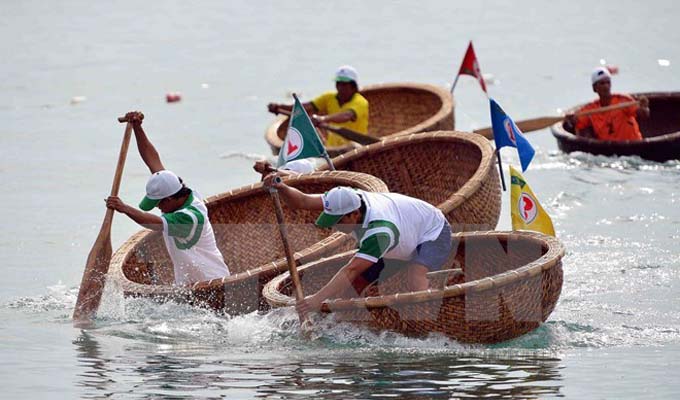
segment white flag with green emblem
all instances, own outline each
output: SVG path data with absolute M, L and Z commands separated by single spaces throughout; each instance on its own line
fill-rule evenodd
M 298 98 L 294 94 L 295 102 L 290 117 L 288 130 L 282 147 L 279 153 L 278 165 L 282 166 L 290 161 L 313 157 L 327 157 L 327 153 L 321 141 L 311 120 Z

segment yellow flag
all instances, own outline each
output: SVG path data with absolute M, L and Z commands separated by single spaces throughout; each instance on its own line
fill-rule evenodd
M 519 171 L 510 166 L 511 182 L 511 210 L 512 226 L 513 230 L 528 230 L 540 232 L 549 235 L 555 236 L 554 228 L 551 220 L 549 216 L 542 207 L 526 181 Z

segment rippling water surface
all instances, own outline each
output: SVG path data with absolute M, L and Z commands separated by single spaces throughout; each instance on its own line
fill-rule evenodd
M 529 134 L 538 154 L 525 176 L 551 216 L 566 248 L 563 291 L 555 311 L 541 328 L 516 340 L 491 346 L 464 345 L 439 336 L 414 339 L 319 319 L 310 340 L 301 335 L 295 313 L 289 309 L 236 317 L 222 316 L 182 305 L 123 298 L 118 287 L 108 286 L 95 329 L 75 330 L 70 320 L 85 259 L 99 228 L 123 129 L 114 118 L 130 109 L 144 110 L 145 126 L 167 164 L 206 196 L 256 181 L 251 162 L 269 152 L 261 135 L 272 118 L 264 109 L 268 101 L 285 101 L 292 90 L 307 98 L 332 87 L 331 74 L 339 64 L 354 63 L 363 83 L 407 81 L 449 85 L 469 39 L 474 40 L 482 71 L 493 76 L 489 91 L 516 120 L 550 114 L 594 97 L 588 83 L 588 72 L 601 61 L 621 67 L 613 82 L 619 92 L 680 90 L 680 29 L 675 21 L 680 9 L 674 2 L 512 2 L 355 2 L 342 3 L 247 1 L 149 4 L 70 1 L 50 3 L 29 0 L 0 4 L 3 56 L 0 107 L 0 175 L 5 213 L 0 231 L 0 358 L 2 398 L 463 398 L 679 398 L 680 386 L 673 377 L 680 364 L 680 162 L 654 163 L 638 159 L 560 153 L 547 130 Z M 462 130 L 489 125 L 487 101 L 472 78 L 462 77 L 456 89 L 456 126 Z M 133 147 L 127 163 L 120 196 L 134 204 L 141 195 L 147 174 Z M 139 228 L 119 215 L 114 219 L 113 242 L 115 248 Z M 504 193 L 500 229 L 509 229 L 508 193 Z M 181 103 L 165 104 L 167 91 L 182 91 Z M 515 153 L 504 149 L 503 162 L 518 165 Z

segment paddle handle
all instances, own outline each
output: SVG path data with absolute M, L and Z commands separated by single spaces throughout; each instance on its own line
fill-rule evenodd
M 131 122 L 127 122 L 120 150 L 117 164 L 111 189 L 110 196 L 118 196 L 123 172 L 132 132 L 133 128 Z M 109 233 L 106 235 L 110 237 L 110 233 L 114 211 L 115 210 L 107 208 L 101 230 L 107 230 Z M 122 117 L 117 119 L 120 120 L 125 117 Z
M 364 134 L 345 128 L 340 128 L 334 127 L 324 124 L 321 128 L 328 130 L 337 134 L 348 140 L 364 145 L 367 145 L 381 141 L 381 139 L 368 134 Z M 290 117 L 291 112 L 280 108 L 276 110 L 276 114 L 282 114 Z
M 293 253 L 289 245 L 287 231 L 285 224 L 283 212 L 278 192 L 275 188 L 270 188 L 269 190 L 274 206 L 279 230 L 285 254 L 295 293 L 296 300 L 300 301 L 304 299 L 303 291 Z M 301 324 L 308 324 L 308 319 L 307 315 L 300 314 L 299 316 Z M 275 183 L 282 182 L 280 177 L 275 177 Z
M 126 117 L 119 117 L 118 122 L 127 122 L 120 150 L 117 164 L 111 189 L 110 196 L 118 196 L 123 172 L 133 128 L 132 123 L 127 121 Z M 107 208 L 104 220 L 103 227 L 110 230 L 111 225 L 114 213 L 114 210 Z
M 564 116 L 544 116 L 546 117 L 541 117 L 517 121 L 514 122 L 520 130 L 524 133 L 543 129 L 563 120 L 564 120 Z M 640 101 L 631 101 L 612 105 L 575 113 L 575 117 L 582 117 L 590 115 L 629 107 L 634 105 L 638 105 Z M 486 128 L 477 129 L 472 132 L 482 135 L 488 139 L 493 139 L 493 127 L 488 127 Z
M 575 113 L 574 115 L 577 117 L 586 116 L 599 113 L 620 109 L 625 108 L 636 105 L 639 105 L 639 101 L 633 100 L 635 101 L 630 101 L 616 104 L 608 106 L 602 107 L 597 108 Z
M 117 118 L 118 122 L 122 123 L 129 122 L 125 115 Z M 145 119 L 144 118 L 143 113 L 141 116 L 141 120 Z
M 127 122 L 120 150 L 117 164 L 111 189 L 110 196 L 118 196 L 123 172 L 133 128 L 132 123 L 127 121 L 124 117 L 118 117 L 119 122 Z M 104 220 L 103 226 L 110 231 L 114 212 L 114 210 L 107 208 Z
M 121 147 L 119 154 L 118 161 L 111 190 L 111 196 L 117 196 L 119 192 L 124 167 L 128 150 L 133 127 L 131 122 L 127 122 Z

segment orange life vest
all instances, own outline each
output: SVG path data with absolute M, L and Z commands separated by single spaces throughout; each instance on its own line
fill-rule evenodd
M 597 113 L 577 118 L 576 127 L 577 132 L 588 127 L 592 127 L 597 139 L 604 140 L 620 141 L 631 140 L 642 140 L 642 136 L 636 118 L 638 108 L 637 104 L 632 106 L 620 109 L 605 112 Z M 619 94 L 612 94 L 611 106 L 612 105 L 635 100 L 631 96 Z M 579 111 L 585 111 L 602 107 L 598 99 L 582 107 Z

